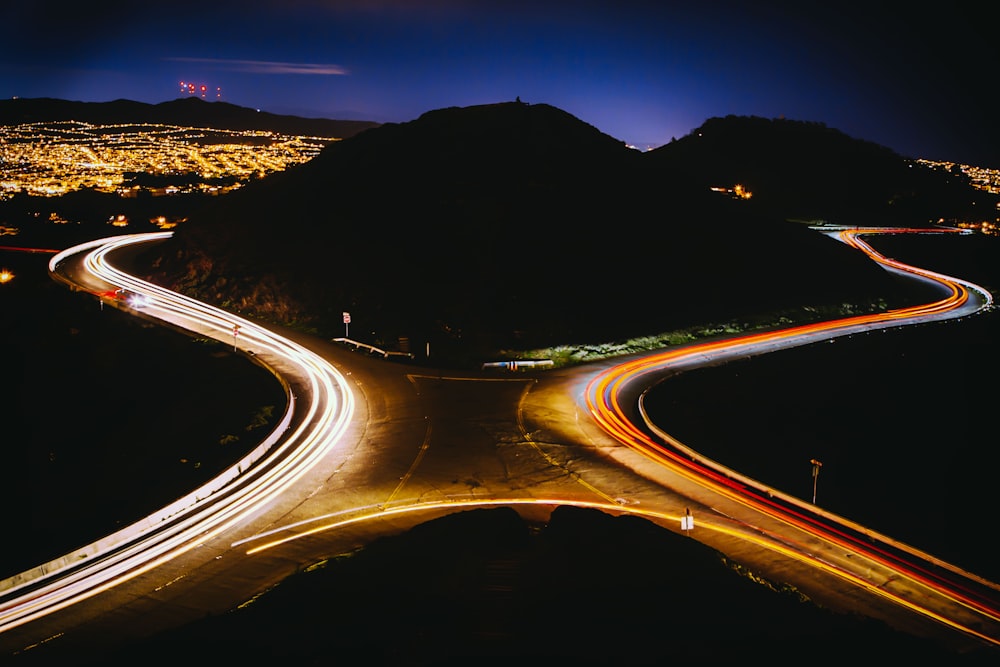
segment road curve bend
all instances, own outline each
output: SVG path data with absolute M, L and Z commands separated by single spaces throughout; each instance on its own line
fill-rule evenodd
M 888 269 L 940 286 L 943 297 L 934 302 L 878 313 L 755 333 L 652 353 L 612 367 L 593 377 L 586 388 L 586 403 L 593 418 L 609 436 L 682 476 L 760 514 L 813 537 L 835 550 L 850 553 L 863 568 L 816 562 L 816 566 L 835 571 L 854 584 L 876 591 L 897 603 L 988 644 L 1000 647 L 1000 586 L 918 550 L 761 483 L 700 455 L 649 420 L 643 408 L 643 396 L 649 388 L 680 369 L 692 368 L 732 358 L 753 356 L 861 332 L 968 316 L 993 306 L 989 291 L 970 282 L 898 262 L 876 252 L 862 237 L 875 234 L 929 233 L 962 233 L 953 229 L 847 228 L 834 232 L 839 239 L 865 253 Z M 874 584 L 870 573 L 876 569 L 883 573 Z
M 239 349 L 252 350 L 255 359 L 273 372 L 288 390 L 288 406 L 278 426 L 253 450 L 215 479 L 148 517 L 76 551 L 0 582 L 0 633 L 38 619 L 102 592 L 167 562 L 233 526 L 244 522 L 301 478 L 338 443 L 352 417 L 355 398 L 342 373 L 318 355 L 247 320 L 128 275 L 109 264 L 108 254 L 129 245 L 168 238 L 168 232 L 109 237 L 69 248 L 50 259 L 50 272 L 56 279 L 103 296 L 123 289 L 142 299 L 141 310 L 144 316 L 228 343 Z M 289 389 L 294 384 L 299 395 Z

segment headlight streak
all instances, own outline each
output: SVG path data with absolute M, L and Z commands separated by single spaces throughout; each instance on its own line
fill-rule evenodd
M 884 265 L 939 283 L 948 289 L 948 296 L 933 303 L 890 311 L 885 313 L 860 316 L 707 342 L 654 354 L 615 366 L 593 377 L 585 391 L 585 401 L 594 420 L 614 439 L 689 479 L 713 489 L 720 494 L 831 543 L 857 551 L 944 597 L 993 621 L 1000 620 L 995 593 L 997 585 L 919 551 L 783 494 L 700 456 L 644 419 L 641 397 L 647 388 L 682 365 L 692 366 L 703 360 L 758 354 L 874 328 L 897 327 L 937 319 L 958 317 L 985 309 L 992 304 L 992 295 L 980 286 L 885 258 L 857 237 L 870 233 L 937 233 L 958 231 L 942 229 L 856 229 L 842 230 L 840 238 Z M 989 637 L 972 628 L 907 601 L 905 606 L 1000 646 L 1000 637 Z M 638 417 L 633 418 L 635 404 L 627 397 L 639 395 Z M 924 562 L 947 571 L 950 575 L 935 573 Z M 978 303 L 969 303 L 972 291 L 978 296 Z M 920 561 L 904 560 L 900 552 Z M 877 538 L 882 546 L 866 541 Z
M 313 400 L 308 403 L 302 424 L 289 434 L 277 429 L 264 445 L 204 487 L 188 496 L 182 507 L 175 504 L 169 514 L 159 513 L 91 546 L 95 554 L 83 562 L 64 557 L 65 567 L 58 567 L 58 560 L 2 583 L 0 590 L 0 633 L 69 606 L 133 578 L 195 548 L 223 532 L 241 524 L 289 488 L 333 449 L 352 420 L 355 399 L 348 383 L 336 369 L 317 355 L 248 321 L 124 274 L 107 264 L 107 253 L 128 244 L 166 238 L 170 233 L 134 234 L 95 241 L 61 252 L 50 261 L 50 271 L 54 273 L 59 263 L 74 254 L 90 249 L 85 261 L 88 270 L 103 280 L 151 298 L 142 313 L 229 343 L 234 324 L 239 324 L 241 342 L 296 368 L 295 372 L 308 379 Z M 291 395 L 283 424 L 287 424 L 296 403 Z

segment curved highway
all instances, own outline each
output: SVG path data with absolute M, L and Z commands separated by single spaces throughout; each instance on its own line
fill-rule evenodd
M 940 285 L 942 298 L 933 302 L 871 315 L 857 316 L 702 343 L 649 355 L 613 367 L 594 377 L 586 390 L 588 409 L 602 428 L 620 442 L 702 486 L 851 555 L 852 562 L 831 562 L 804 549 L 801 556 L 857 585 L 866 587 L 900 604 L 990 644 L 1000 645 L 1000 586 L 911 547 L 762 484 L 705 457 L 668 434 L 647 418 L 643 409 L 643 395 L 654 384 L 683 368 L 691 368 L 731 358 L 746 357 L 864 331 L 967 316 L 992 306 L 992 297 L 986 289 L 963 280 L 903 264 L 880 254 L 862 239 L 869 234 L 958 233 L 952 229 L 842 229 L 837 237 L 889 268 Z
M 280 333 L 135 278 L 113 267 L 108 256 L 133 244 L 164 240 L 170 233 L 132 235 L 99 240 L 60 252 L 49 264 L 53 277 L 143 317 L 228 343 L 271 370 L 288 389 L 289 406 L 281 426 L 225 474 L 145 520 L 71 554 L 0 583 L 0 650 L 6 653 L 91 650 L 230 608 L 264 591 L 299 568 L 433 518 L 474 507 L 511 506 L 528 518 L 544 519 L 558 505 L 593 507 L 612 514 L 634 514 L 690 535 L 777 580 L 785 581 L 836 607 L 868 614 L 918 634 L 937 634 L 961 646 L 1000 646 L 1000 605 L 997 585 L 761 484 L 700 455 L 643 418 L 643 392 L 674 371 L 735 356 L 755 355 L 862 331 L 970 315 L 992 305 L 990 292 L 965 281 L 911 267 L 877 254 L 863 239 L 874 233 L 940 233 L 946 230 L 846 229 L 837 236 L 890 269 L 939 286 L 940 300 L 920 306 L 708 342 L 622 360 L 514 377 L 443 373 L 366 359 L 341 347 L 289 332 Z
M 50 260 L 50 272 L 76 271 L 62 265 L 71 261 L 82 261 L 90 291 L 114 300 L 128 293 L 127 307 L 141 310 L 146 316 L 250 350 L 280 378 L 295 384 L 304 395 L 289 394 L 288 408 L 277 429 L 266 440 L 216 479 L 143 520 L 80 550 L 1 582 L 0 631 L 7 631 L 94 596 L 197 547 L 206 540 L 244 522 L 297 481 L 315 462 L 336 446 L 353 415 L 354 393 L 339 371 L 317 355 L 244 319 L 134 278 L 110 266 L 106 255 L 126 245 L 164 238 L 169 234 L 147 234 L 98 240 L 57 254 Z

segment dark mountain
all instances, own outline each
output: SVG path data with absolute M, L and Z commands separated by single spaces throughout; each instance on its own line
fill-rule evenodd
M 408 123 L 381 125 L 331 145 L 309 162 L 274 175 L 208 205 L 157 252 L 155 279 L 253 316 L 312 327 L 335 336 L 342 332 L 341 311 L 352 312 L 352 337 L 389 348 L 405 335 L 421 350 L 426 340 L 438 350 L 463 350 L 478 359 L 502 349 L 606 341 L 795 308 L 853 305 L 869 309 L 901 296 L 896 279 L 845 245 L 780 215 L 773 196 L 741 201 L 708 188 L 722 177 L 706 173 L 714 159 L 692 150 L 688 159 L 675 157 L 689 142 L 644 155 L 553 106 L 515 102 L 431 111 Z M 809 171 L 808 165 L 791 161 L 788 170 Z M 886 170 L 903 159 L 887 156 Z M 813 155 L 813 163 L 838 156 Z
M 233 130 L 267 130 L 291 135 L 345 138 L 380 124 L 371 121 L 314 119 L 268 113 L 219 101 L 209 102 L 192 96 L 154 105 L 126 100 L 94 103 L 45 98 L 17 98 L 0 100 L 0 126 L 47 121 L 73 120 L 98 124 L 122 124 L 151 123 Z
M 996 196 L 972 188 L 968 177 L 958 170 L 946 171 L 925 167 L 873 142 L 852 138 L 821 123 L 743 116 L 710 119 L 690 134 L 646 154 L 655 169 L 688 177 L 694 187 L 731 186 L 739 183 L 750 191 L 757 202 L 784 218 L 863 225 L 926 225 L 941 220 L 978 220 L 995 208 Z

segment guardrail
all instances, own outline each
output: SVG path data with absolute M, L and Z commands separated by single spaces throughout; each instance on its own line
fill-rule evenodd
M 483 363 L 481 367 L 484 370 L 490 368 L 497 368 L 515 371 L 520 368 L 553 366 L 555 362 L 549 358 L 544 360 L 514 360 L 487 362 Z
M 550 359 L 543 360 L 515 360 L 484 362 L 481 366 L 482 370 L 493 368 L 515 371 L 522 368 L 543 367 L 554 366 L 554 361 Z M 393 356 L 403 356 L 411 359 L 415 358 L 412 353 L 386 350 L 345 337 L 331 338 L 332 342 L 342 343 L 354 346 L 356 349 L 363 348 L 374 354 L 378 354 L 386 358 Z
M 368 349 L 370 353 L 376 353 L 386 358 L 390 356 L 403 356 L 413 359 L 413 354 L 405 352 L 393 351 L 389 351 L 367 344 L 344 337 L 330 339 L 334 342 L 344 343 L 355 346 L 355 348 L 363 348 Z

